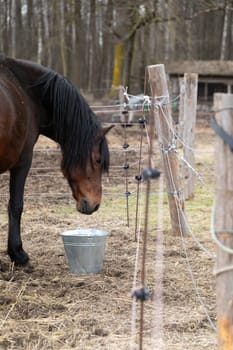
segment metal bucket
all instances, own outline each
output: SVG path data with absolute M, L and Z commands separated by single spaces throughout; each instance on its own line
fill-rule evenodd
M 103 267 L 105 248 L 106 238 L 109 232 L 105 230 L 94 229 L 90 228 L 91 229 L 81 229 L 77 228 L 79 229 L 66 231 L 61 233 L 68 262 L 71 272 L 76 274 L 97 273 L 101 271 Z

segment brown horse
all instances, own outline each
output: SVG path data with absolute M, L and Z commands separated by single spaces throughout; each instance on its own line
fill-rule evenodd
M 101 197 L 101 174 L 109 168 L 109 152 L 105 135 L 111 128 L 102 128 L 95 115 L 79 92 L 68 80 L 56 73 L 42 66 L 32 62 L 0 56 L 0 173 L 10 171 L 10 195 L 8 207 L 9 222 L 8 241 L 8 253 L 12 261 L 18 264 L 26 264 L 29 259 L 27 253 L 23 250 L 20 229 L 20 224 L 23 207 L 24 186 L 31 164 L 33 153 L 33 148 L 40 134 L 47 136 L 59 144 L 62 152 L 61 170 L 68 181 L 77 204 L 77 210 L 84 214 L 91 214 L 99 208 Z

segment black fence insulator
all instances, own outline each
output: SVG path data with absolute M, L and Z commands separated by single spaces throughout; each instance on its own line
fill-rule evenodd
M 123 194 L 127 197 L 129 197 L 131 194 L 131 192 L 127 191 Z
M 128 143 L 124 143 L 122 147 L 124 148 L 122 149 L 126 149 L 130 146 L 129 145 Z
M 126 169 L 124 170 L 129 169 L 129 165 L 130 164 L 126 163 L 123 165 L 123 169 Z
M 145 301 L 149 299 L 150 295 L 149 289 L 146 287 L 137 287 L 139 288 L 135 288 L 132 292 L 131 296 L 135 298 L 137 299 L 135 300 L 138 300 Z
M 146 181 L 152 179 L 158 178 L 160 175 L 160 171 L 155 168 L 145 168 L 142 173 L 143 177 L 144 180 Z
M 144 129 L 146 125 L 146 121 L 145 117 L 142 117 L 138 119 L 139 127 L 142 129 Z
M 144 125 L 146 123 L 146 119 L 144 117 L 140 117 L 138 120 L 138 122 L 140 125 Z
M 128 114 L 128 110 L 124 110 L 123 109 L 122 114 Z
M 136 175 L 135 177 L 135 181 L 136 179 L 139 183 L 142 179 L 142 176 L 140 175 Z

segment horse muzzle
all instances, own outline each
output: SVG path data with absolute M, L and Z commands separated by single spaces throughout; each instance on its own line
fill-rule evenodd
M 77 203 L 77 209 L 80 213 L 88 215 L 90 215 L 96 211 L 97 211 L 100 205 L 99 203 L 95 203 L 91 204 L 88 200 L 84 199 L 81 199 L 83 200 L 79 203 Z

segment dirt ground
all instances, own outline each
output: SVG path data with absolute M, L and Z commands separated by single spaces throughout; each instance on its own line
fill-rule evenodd
M 140 301 L 135 302 L 131 295 L 135 270 L 137 274 L 137 287 L 141 282 L 141 264 L 142 244 L 139 245 L 139 265 L 135 269 L 137 243 L 134 238 L 135 234 L 135 220 L 136 184 L 134 177 L 137 173 L 140 130 L 132 128 L 127 132 L 130 148 L 126 159 L 121 146 L 124 142 L 124 130 L 117 126 L 109 138 L 111 157 L 111 168 L 109 178 L 104 177 L 103 182 L 104 193 L 102 205 L 98 212 L 90 216 L 83 216 L 75 211 L 75 203 L 71 197 L 69 189 L 59 170 L 60 154 L 55 144 L 41 137 L 36 147 L 32 169 L 29 176 L 25 195 L 25 206 L 22 224 L 22 233 L 25 250 L 29 253 L 33 270 L 13 266 L 6 254 L 7 230 L 7 219 L 8 175 L 2 174 L 0 180 L 1 209 L 0 217 L 0 349 L 48 350 L 89 349 L 139 349 Z M 215 280 L 213 274 L 214 260 L 204 253 L 189 234 L 183 239 L 173 236 L 170 229 L 166 196 L 164 198 L 164 232 L 159 231 L 157 221 L 159 190 L 159 179 L 152 186 L 150 217 L 148 219 L 148 239 L 146 259 L 146 285 L 150 291 L 150 298 L 144 302 L 143 349 L 162 349 L 158 344 L 163 339 L 163 350 L 193 350 L 216 349 L 216 334 L 207 318 L 206 312 L 215 325 Z M 206 120 L 199 120 L 197 128 L 196 155 L 196 167 L 204 179 L 204 185 L 199 185 L 194 199 L 187 203 L 187 211 L 192 231 L 199 242 L 213 253 L 215 248 L 209 232 L 211 206 L 214 185 L 213 172 L 213 135 Z M 103 271 L 99 274 L 75 275 L 70 273 L 60 235 L 64 230 L 78 227 L 104 227 L 110 232 L 107 241 Z M 129 228 L 127 224 L 127 209 L 125 197 L 125 179 L 121 161 L 131 162 L 133 166 L 129 173 L 128 185 L 133 194 L 129 199 Z M 156 150 L 155 160 L 160 168 L 158 149 Z M 159 285 L 155 283 L 159 273 L 163 280 Z M 158 256 L 158 240 L 163 240 Z M 154 301 L 157 291 L 161 291 L 161 295 Z M 145 146 L 143 161 L 147 162 Z

